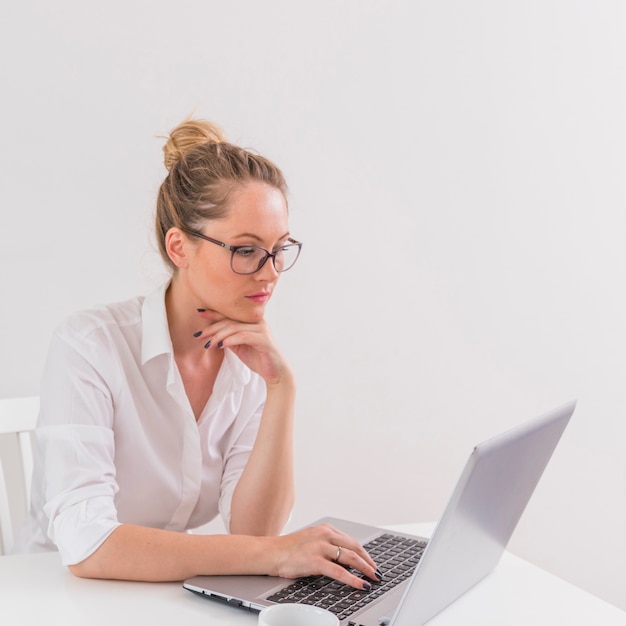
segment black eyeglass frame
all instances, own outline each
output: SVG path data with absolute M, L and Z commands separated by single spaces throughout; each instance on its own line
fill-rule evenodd
M 230 265 L 233 272 L 239 275 L 251 275 L 261 270 L 271 256 L 274 268 L 277 272 L 281 273 L 293 267 L 299 257 L 302 247 L 302 243 L 291 237 L 288 238 L 289 246 L 297 246 L 298 252 L 293 262 L 290 266 L 281 270 L 277 268 L 275 259 L 280 250 L 275 252 L 271 252 L 261 246 L 251 245 L 243 245 L 233 246 L 193 230 L 184 228 L 181 228 L 182 231 L 189 235 L 197 237 L 210 242 L 231 251 L 231 260 Z M 258 267 L 253 272 L 239 272 L 235 270 L 233 266 L 234 256 L 237 251 L 245 248 L 256 248 L 265 252 L 265 257 L 259 263 Z

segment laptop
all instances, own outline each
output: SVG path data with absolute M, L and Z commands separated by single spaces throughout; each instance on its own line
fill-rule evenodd
M 183 588 L 201 596 L 253 611 L 259 611 L 266 606 L 284 602 L 298 602 L 323 606 L 337 615 L 342 626 L 419 626 L 440 612 L 485 577 L 496 567 L 525 508 L 575 408 L 573 401 L 478 444 L 472 451 L 447 505 L 430 539 L 423 538 L 329 517 L 314 523 L 328 522 L 361 541 L 385 576 L 380 583 L 373 583 L 370 592 L 357 590 L 320 575 L 294 580 L 268 576 L 197 576 L 184 581 Z

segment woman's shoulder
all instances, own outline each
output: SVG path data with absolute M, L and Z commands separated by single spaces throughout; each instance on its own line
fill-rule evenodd
M 137 296 L 128 300 L 94 306 L 94 307 L 77 311 L 69 315 L 57 326 L 56 333 L 62 336 L 81 337 L 85 338 L 94 333 L 101 331 L 108 331 L 130 327 L 141 324 L 141 315 L 144 296 Z

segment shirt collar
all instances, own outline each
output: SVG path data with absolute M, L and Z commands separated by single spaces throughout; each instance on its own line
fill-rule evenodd
M 165 305 L 165 292 L 170 282 L 167 282 L 145 297 L 142 307 L 142 364 L 159 355 L 164 354 L 173 354 L 173 350 L 169 330 Z

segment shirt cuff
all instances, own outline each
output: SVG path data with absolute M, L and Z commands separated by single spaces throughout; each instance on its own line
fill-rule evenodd
M 111 517 L 111 511 L 110 498 L 102 497 L 82 501 L 70 507 L 59 514 L 49 523 L 48 534 L 51 540 L 55 542 L 59 550 L 63 564 L 67 566 L 80 563 L 94 553 L 117 527 L 121 524 L 115 517 Z

